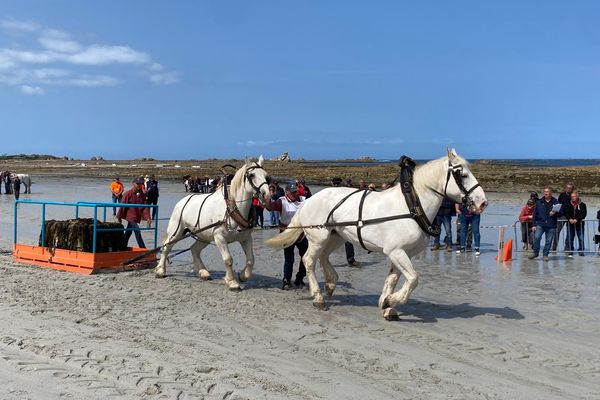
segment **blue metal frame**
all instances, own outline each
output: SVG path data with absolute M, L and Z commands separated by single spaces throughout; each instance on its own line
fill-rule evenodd
M 41 205 L 42 210 L 41 215 L 42 220 L 41 233 L 41 243 L 45 243 L 45 230 L 46 206 L 66 206 L 75 207 L 75 218 L 79 219 L 79 207 L 93 208 L 93 248 L 92 252 L 96 253 L 97 232 L 102 232 L 128 230 L 132 231 L 137 230 L 154 230 L 154 247 L 157 248 L 158 238 L 158 219 L 159 205 L 153 205 L 133 204 L 81 201 L 76 203 L 68 202 L 39 201 L 27 200 L 17 200 L 14 204 L 14 245 L 17 241 L 18 209 L 18 204 L 28 204 Z M 145 228 L 97 228 L 98 207 L 103 209 L 103 221 L 106 222 L 107 208 L 115 207 L 142 208 L 156 209 L 156 217 L 153 227 Z

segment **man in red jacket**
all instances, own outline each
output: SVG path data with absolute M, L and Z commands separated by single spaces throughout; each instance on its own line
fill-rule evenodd
M 142 218 L 147 221 L 148 227 L 152 225 L 148 208 L 134 207 L 125 207 L 127 206 L 119 208 L 117 215 L 118 222 L 121 223 L 124 218 L 127 222 L 127 229 L 133 229 L 125 231 L 125 243 L 128 244 L 132 231 L 134 232 L 139 247 L 142 248 L 146 247 L 139 229 L 139 223 L 141 222 Z M 143 183 L 143 178 L 136 178 L 133 182 L 133 187 L 129 191 L 125 192 L 121 202 L 123 204 L 146 204 L 146 194 L 142 191 Z

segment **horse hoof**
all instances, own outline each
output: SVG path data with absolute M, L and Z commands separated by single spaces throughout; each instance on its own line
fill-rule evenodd
M 238 286 L 229 287 L 228 289 L 233 292 L 238 292 L 242 291 L 242 287 L 238 285 Z
M 383 316 L 385 320 L 390 321 L 399 321 L 400 319 L 398 314 L 396 310 L 392 308 L 386 308 L 383 312 Z
M 323 302 L 313 302 L 313 305 L 316 309 L 324 311 L 327 311 L 328 309 L 327 305 Z
M 208 281 L 212 280 L 212 278 L 208 271 L 204 271 L 206 272 L 199 272 L 197 275 L 198 279 L 202 280 L 203 281 Z
M 166 277 L 166 273 L 163 269 L 162 271 L 160 270 L 155 270 L 155 277 L 158 278 L 162 278 Z
M 326 292 L 329 297 L 332 297 L 333 294 L 336 286 L 332 284 L 333 285 L 325 284 L 325 286 Z
M 385 298 L 381 306 L 382 309 L 385 310 L 390 308 L 391 306 L 389 300 L 389 296 Z
M 248 281 L 248 279 L 245 279 L 243 276 L 242 272 L 238 272 L 238 280 L 243 283 Z

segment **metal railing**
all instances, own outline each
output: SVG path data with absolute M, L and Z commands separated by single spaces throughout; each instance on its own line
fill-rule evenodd
M 598 241 L 600 241 L 600 233 L 598 230 L 599 221 L 596 219 L 590 219 L 582 220 L 583 224 L 581 228 L 583 246 L 584 250 L 579 250 L 578 238 L 576 234 L 572 237 L 572 233 L 567 220 L 559 219 L 557 223 L 557 228 L 553 239 L 552 252 L 574 252 L 595 253 L 600 250 Z M 520 252 L 524 250 L 522 245 L 526 243 L 531 251 L 532 245 L 535 240 L 535 233 L 530 230 L 531 223 L 516 221 L 514 224 L 514 237 L 519 239 L 520 246 L 515 246 L 515 251 Z M 541 249 L 544 245 L 544 238 L 540 244 Z M 573 248 L 569 248 L 571 243 L 573 243 Z M 524 235 L 526 240 L 523 240 Z
M 92 253 L 96 253 L 97 232 L 124 231 L 154 231 L 154 247 L 157 248 L 158 238 L 158 205 L 133 204 L 119 203 L 93 202 L 89 202 L 81 201 L 76 203 L 68 202 L 36 201 L 30 200 L 17 200 L 14 204 L 14 230 L 13 235 L 15 244 L 17 243 L 18 225 L 18 204 L 31 205 L 41 205 L 41 232 L 40 243 L 43 245 L 45 241 L 46 210 L 47 206 L 52 206 L 75 207 L 75 218 L 79 220 L 80 208 L 93 209 L 93 236 Z M 136 228 L 99 228 L 97 227 L 99 209 L 102 209 L 103 218 L 103 222 L 106 222 L 107 208 L 113 207 L 142 208 L 156 209 L 156 218 L 152 227 L 144 228 L 140 227 Z

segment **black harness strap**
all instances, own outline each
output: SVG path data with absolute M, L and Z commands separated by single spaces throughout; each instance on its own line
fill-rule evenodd
M 214 191 L 204 198 L 199 209 L 198 214 L 197 221 L 195 225 L 195 229 L 196 228 L 199 226 L 201 211 L 206 201 L 209 197 L 215 193 Z
M 332 217 L 334 212 L 349 198 L 353 195 L 359 192 L 365 190 L 363 189 L 357 189 L 346 196 L 339 201 L 333 208 L 328 215 L 325 225 L 327 225 Z M 343 226 L 345 226 L 355 224 L 355 222 L 352 222 L 352 223 Z
M 363 207 L 365 199 L 367 195 L 371 191 L 365 190 L 364 191 L 359 204 L 358 214 L 358 218 L 356 226 L 357 226 L 357 235 L 360 245 L 366 250 L 368 250 L 365 245 L 363 241 L 361 233 L 361 229 L 364 224 L 362 220 Z

